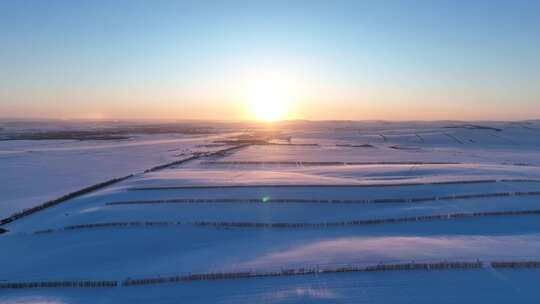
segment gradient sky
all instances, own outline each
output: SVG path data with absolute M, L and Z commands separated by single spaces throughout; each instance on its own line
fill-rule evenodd
M 293 99 L 286 118 L 315 119 L 483 119 L 521 119 L 540 118 L 540 1 L 383 1 L 159 1 L 0 0 L 0 117 L 85 118 L 249 119 L 244 98 L 252 82 L 282 83 Z

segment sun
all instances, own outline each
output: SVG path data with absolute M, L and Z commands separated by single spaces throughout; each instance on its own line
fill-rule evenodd
M 249 99 L 249 103 L 250 109 L 252 113 L 255 117 L 255 119 L 264 121 L 271 122 L 284 119 L 287 112 L 288 102 L 289 104 L 289 98 L 284 94 L 277 92 L 263 90 L 255 93 Z
M 292 95 L 289 90 L 278 82 L 273 82 L 267 81 L 250 87 L 246 99 L 250 116 L 260 121 L 271 122 L 282 120 L 287 118 L 290 106 L 293 100 Z
M 259 66 L 240 72 L 237 77 L 232 77 L 231 87 L 234 88 L 234 98 L 242 102 L 244 110 L 244 117 L 248 120 L 255 120 L 268 123 L 297 118 L 296 113 L 298 113 L 298 106 L 304 98 L 304 93 L 305 87 L 302 80 L 304 78 L 288 70 L 265 66 Z

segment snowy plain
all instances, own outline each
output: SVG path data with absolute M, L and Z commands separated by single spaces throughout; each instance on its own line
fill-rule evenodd
M 0 166 L 12 175 L 3 182 L 3 212 L 8 213 L 104 179 L 135 173 L 131 178 L 16 220 L 3 227 L 9 231 L 0 235 L 0 282 L 34 282 L 68 280 L 112 280 L 120 282 L 129 278 L 153 278 L 195 273 L 271 272 L 286 269 L 423 262 L 451 262 L 540 261 L 540 122 L 464 122 L 294 122 L 278 125 L 280 137 L 265 144 L 250 144 L 228 152 L 202 157 L 158 171 L 143 173 L 144 169 L 191 155 L 198 151 L 214 151 L 224 147 L 212 145 L 224 135 L 193 136 L 155 135 L 119 142 L 2 142 Z M 111 288 L 66 288 L 0 289 L 0 303 L 392 303 L 509 303 L 536 303 L 540 300 L 533 282 L 540 277 L 540 269 L 495 269 L 488 266 L 476 269 L 336 273 L 182 282 Z M 76 170 L 90 171 L 107 167 L 84 181 L 79 179 Z M 479 214 L 476 216 L 421 219 L 432 215 Z M 265 130 L 250 128 L 247 132 L 256 136 Z M 404 218 L 415 220 L 392 222 L 383 220 Z
M 0 218 L 5 217 L 18 210 L 34 206 L 43 202 L 108 179 L 120 177 L 134 173 L 139 173 L 156 165 L 170 162 L 190 156 L 194 152 L 203 152 L 210 151 L 217 148 L 203 146 L 213 139 L 222 138 L 222 135 L 195 136 L 167 134 L 163 135 L 139 135 L 126 140 L 106 141 L 44 140 L 0 141 L 0 162 L 2 199 L 0 203 Z

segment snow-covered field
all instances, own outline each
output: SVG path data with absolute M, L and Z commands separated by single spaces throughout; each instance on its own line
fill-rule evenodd
M 109 178 L 135 173 L 134 177 L 18 219 L 1 227 L 9 231 L 0 235 L 0 285 L 17 282 L 88 281 L 108 280 L 118 282 L 118 286 L 109 288 L 56 288 L 0 289 L 0 303 L 457 303 L 537 303 L 540 299 L 534 282 L 540 277 L 540 268 L 498 268 L 491 262 L 540 262 L 540 122 L 501 123 L 481 123 L 305 122 L 284 124 L 277 126 L 291 141 L 276 140 L 266 145 L 248 145 L 232 151 L 205 156 L 157 171 L 141 173 L 150 167 L 189 156 L 195 151 L 216 151 L 224 147 L 211 144 L 222 135 L 186 136 L 152 135 L 116 142 L 80 142 L 48 141 L 0 142 L 0 168 L 9 175 L 2 175 L 0 216 Z M 213 273 L 276 274 L 286 269 L 308 269 L 329 270 L 301 275 L 283 275 L 158 283 L 127 287 L 127 281 Z M 336 272 L 340 268 L 385 265 L 447 262 L 479 263 L 480 267 L 464 269 Z
M 112 141 L 41 140 L 37 141 L 24 140 L 20 141 L 0 141 L 0 180 L 2 195 L 0 203 L 0 219 L 18 210 L 34 206 L 67 193 L 113 178 L 120 177 L 134 173 L 139 173 L 150 167 L 188 157 L 194 152 L 212 151 L 218 148 L 204 146 L 213 139 L 221 138 L 222 135 L 195 136 L 181 135 L 141 135 L 131 139 Z

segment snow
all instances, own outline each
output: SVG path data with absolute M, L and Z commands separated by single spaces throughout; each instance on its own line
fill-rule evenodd
M 80 196 L 5 225 L 9 232 L 0 235 L 0 282 L 71 280 L 118 280 L 163 277 L 192 273 L 254 271 L 259 272 L 315 267 L 329 268 L 347 265 L 369 265 L 417 262 L 482 261 L 485 267 L 478 269 L 335 273 L 209 281 L 183 282 L 106 289 L 48 288 L 19 290 L 0 288 L 0 303 L 169 303 L 173 302 L 220 303 L 474 303 L 539 302 L 535 282 L 540 269 L 497 269 L 489 267 L 491 261 L 540 261 L 540 222 L 537 214 L 486 216 L 361 225 L 283 228 L 200 226 L 196 222 L 255 223 L 326 223 L 452 214 L 539 210 L 540 184 L 540 125 L 536 122 L 457 123 L 453 122 L 413 123 L 382 122 L 348 123 L 321 122 L 281 124 L 282 133 L 292 136 L 292 143 L 316 143 L 316 146 L 274 145 L 252 145 L 219 155 L 206 156 L 158 171 L 143 173 L 149 167 L 176 160 L 178 151 L 214 151 L 223 147 L 212 146 L 213 136 L 183 136 L 153 135 L 120 142 L 0 142 L 0 167 L 10 173 L 2 176 L 2 212 L 18 210 L 105 179 L 136 172 L 133 177 L 108 187 Z M 68 229 L 72 226 L 107 223 L 135 223 L 130 224 Z M 374 147 L 354 147 L 368 143 Z
M 497 273 L 486 271 L 467 270 L 451 272 L 415 272 L 369 273 L 360 275 L 352 273 L 334 274 L 323 277 L 303 276 L 269 278 L 235 281 L 203 281 L 186 284 L 165 284 L 158 287 L 154 286 L 97 290 L 83 289 L 68 289 L 14 290 L 0 295 L 1 303 L 28 303 L 32 304 L 45 303 L 156 303 L 157 298 L 163 303 L 341 303 L 434 303 L 482 303 L 488 301 L 492 303 L 533 303 L 537 302 L 537 281 L 533 279 L 537 276 L 537 270 L 503 271 Z
M 2 199 L 0 203 L 0 218 L 4 218 L 16 211 L 34 206 L 63 195 L 106 180 L 139 172 L 156 165 L 170 162 L 188 156 L 193 152 L 217 149 L 198 146 L 218 136 L 198 136 L 160 135 L 158 136 L 138 136 L 132 139 L 112 142 L 84 141 L 54 141 L 50 140 L 36 141 L 0 141 L 0 181 L 2 193 Z

